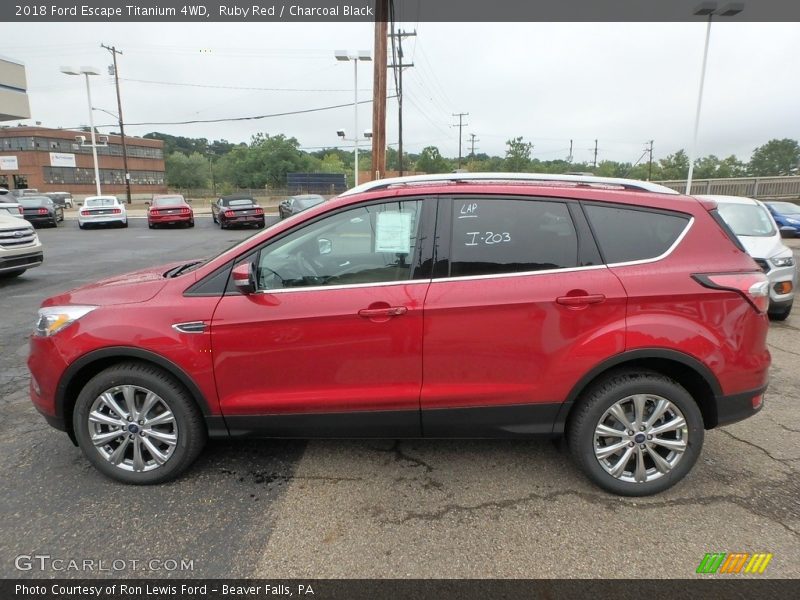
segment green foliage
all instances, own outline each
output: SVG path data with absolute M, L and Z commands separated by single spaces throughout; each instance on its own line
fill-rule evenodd
M 178 151 L 168 154 L 165 160 L 166 166 L 167 182 L 169 186 L 180 188 L 197 188 L 206 187 L 210 179 L 210 164 L 208 158 L 196 152 L 188 156 Z
M 506 141 L 507 147 L 503 170 L 510 172 L 525 172 L 530 170 L 531 164 L 531 152 L 533 147 L 533 143 L 524 142 L 522 136 L 515 138 Z
M 441 173 L 447 173 L 452 171 L 452 166 L 450 161 L 442 157 L 437 147 L 429 146 L 422 150 L 415 164 L 415 170 L 430 174 Z
M 678 180 L 688 178 L 689 160 L 685 151 L 681 149 L 677 152 L 666 157 L 658 161 L 660 171 L 658 179 L 667 180 Z
M 786 138 L 771 140 L 762 146 L 757 147 L 754 151 L 749 166 L 749 174 L 756 176 L 774 176 L 796 174 L 800 165 L 800 144 L 795 140 Z

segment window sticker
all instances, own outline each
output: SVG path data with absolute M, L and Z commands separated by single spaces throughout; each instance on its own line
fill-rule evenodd
M 377 216 L 375 246 L 375 252 L 410 253 L 410 246 L 412 213 L 388 212 L 379 212 Z

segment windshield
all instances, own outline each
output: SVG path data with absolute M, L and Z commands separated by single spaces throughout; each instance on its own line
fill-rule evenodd
M 767 210 L 760 205 L 719 203 L 718 210 L 725 221 L 737 236 L 768 237 L 775 234 L 775 230 L 773 226 L 772 221 Z
M 305 197 L 300 197 L 296 198 L 296 203 L 299 208 L 303 209 L 307 209 L 317 205 L 324 201 L 324 198 L 321 196 L 307 196 Z
M 50 204 L 50 199 L 45 197 L 38 197 L 33 196 L 29 197 L 23 197 L 19 199 L 19 203 L 24 207 L 28 208 L 35 207 L 46 206 Z
M 789 202 L 771 202 L 767 204 L 779 213 L 786 214 L 800 214 L 800 206 Z
M 182 196 L 167 196 L 153 199 L 152 204 L 154 206 L 169 206 L 180 205 L 184 204 L 184 200 Z
M 117 203 L 115 198 L 87 198 L 85 202 L 85 207 L 100 207 L 113 206 Z

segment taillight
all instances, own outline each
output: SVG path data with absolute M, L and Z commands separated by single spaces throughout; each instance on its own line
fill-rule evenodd
M 19 214 L 21 215 L 25 214 L 24 213 L 23 207 L 21 205 L 19 208 L 18 206 Z
M 235 212 L 231 210 L 227 210 L 223 213 L 226 218 L 230 218 L 234 216 Z
M 761 272 L 749 272 L 744 273 L 702 274 L 694 274 L 693 278 L 703 286 L 713 289 L 730 290 L 738 293 L 746 299 L 759 313 L 765 313 L 769 305 L 769 282 L 766 276 Z
M 187 207 L 183 207 L 180 212 L 182 213 L 180 214 L 189 214 L 191 213 L 191 209 Z
M 39 208 L 37 212 L 38 212 L 39 215 L 46 215 L 48 214 L 48 210 L 44 208 Z
M 159 216 L 160 214 L 159 210 L 155 209 L 151 209 L 149 213 L 153 216 Z
M 258 206 L 255 210 L 255 214 L 258 215 L 263 215 L 264 213 L 263 209 L 259 207 Z
M 79 213 L 83 216 L 88 216 L 90 215 L 90 211 L 83 210 Z

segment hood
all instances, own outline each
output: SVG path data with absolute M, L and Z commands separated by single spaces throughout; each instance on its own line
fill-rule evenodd
M 738 237 L 748 254 L 754 258 L 768 259 L 789 249 L 783 244 L 779 235 L 774 235 L 768 237 L 746 236 L 738 236 Z
M 42 306 L 55 306 L 68 304 L 79 305 L 105 305 L 138 303 L 145 302 L 153 298 L 166 284 L 168 279 L 164 277 L 164 273 L 173 268 L 186 263 L 188 261 L 179 261 L 172 263 L 115 276 L 73 289 L 60 295 L 49 298 L 43 302 Z

